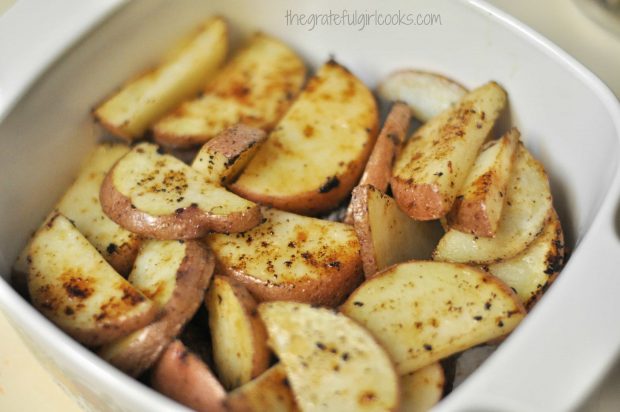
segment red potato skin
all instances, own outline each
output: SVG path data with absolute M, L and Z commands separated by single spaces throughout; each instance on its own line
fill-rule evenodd
M 216 269 L 218 273 L 222 273 L 234 279 L 246 288 L 258 302 L 285 300 L 330 307 L 337 307 L 363 280 L 363 274 L 361 260 L 351 262 L 342 262 L 339 273 L 329 277 L 325 276 L 320 279 L 306 279 L 297 281 L 293 283 L 286 283 L 278 284 L 261 280 L 245 273 L 241 270 L 237 270 L 218 264 Z
M 232 213 L 228 215 L 216 215 L 205 212 L 196 207 L 187 207 L 172 215 L 154 216 L 137 209 L 131 204 L 131 200 L 116 189 L 113 183 L 113 167 L 102 183 L 100 194 L 100 200 L 104 213 L 121 226 L 130 231 L 146 237 L 163 240 L 186 239 L 195 239 L 203 237 L 208 233 L 212 231 L 223 233 L 232 233 L 245 231 L 259 224 L 262 218 L 260 207 L 256 205 L 243 212 Z
M 396 102 L 392 107 L 388 115 L 382 130 L 379 135 L 366 165 L 358 186 L 369 184 L 373 186 L 382 192 L 386 192 L 390 181 L 394 159 L 398 156 L 407 132 L 411 118 L 411 111 L 407 105 L 401 102 Z M 344 222 L 348 224 L 353 224 L 353 212 L 351 204 L 348 209 Z
M 168 346 L 166 350 L 154 367 L 151 376 L 151 383 L 154 389 L 192 409 L 201 412 L 225 412 L 224 401 L 226 397 L 226 392 L 209 368 L 198 356 L 190 352 L 180 341 L 176 340 Z
M 211 140 L 206 143 L 202 146 L 209 148 L 211 152 L 216 152 L 221 154 L 232 162 L 242 153 L 251 147 L 262 142 L 266 139 L 267 135 L 264 130 L 249 126 L 239 123 L 225 130 Z
M 205 291 L 210 283 L 215 268 L 215 259 L 210 250 L 200 243 L 195 241 L 188 241 L 185 256 L 176 274 L 177 284 L 170 300 L 164 307 L 160 318 L 143 329 L 137 338 L 132 341 L 128 348 L 110 357 L 104 356 L 106 360 L 129 375 L 136 377 L 140 375 L 150 367 L 158 358 L 169 343 L 178 336 L 185 325 L 194 315 L 202 303 Z
M 452 206 L 450 200 L 443 197 L 436 186 L 425 184 L 416 184 L 412 182 L 395 176 L 391 180 L 392 192 L 399 206 L 406 213 L 415 220 L 431 220 L 438 219 L 447 214 Z

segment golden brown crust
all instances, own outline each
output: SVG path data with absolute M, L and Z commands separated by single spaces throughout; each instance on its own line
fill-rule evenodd
M 192 409 L 198 411 L 221 412 L 225 411 L 223 403 L 227 393 L 205 363 L 197 356 L 189 351 L 181 342 L 177 340 L 170 344 L 154 367 L 151 377 L 151 383 L 154 389 Z
M 443 197 L 436 186 L 428 184 L 416 184 L 403 179 L 398 176 L 393 176 L 390 183 L 394 197 L 403 211 L 416 220 L 430 220 L 437 219 L 443 216 L 450 210 L 451 206 L 450 200 Z
M 259 224 L 262 218 L 259 206 L 255 205 L 244 212 L 236 212 L 225 215 L 216 215 L 203 211 L 196 207 L 189 207 L 180 209 L 172 215 L 154 216 L 137 209 L 131 204 L 131 200 L 116 189 L 113 183 L 114 168 L 105 178 L 101 187 L 100 198 L 103 211 L 113 220 L 126 229 L 143 236 L 158 239 L 194 239 L 203 237 L 211 231 L 226 233 L 241 232 Z
M 215 264 L 214 256 L 204 245 L 196 241 L 187 241 L 185 255 L 176 275 L 177 280 L 172 296 L 163 308 L 161 317 L 155 322 L 117 342 L 102 348 L 98 354 L 115 366 L 131 376 L 139 376 L 157 360 L 167 345 L 179 334 L 186 323 L 191 319 L 202 303 L 205 291 L 211 279 Z

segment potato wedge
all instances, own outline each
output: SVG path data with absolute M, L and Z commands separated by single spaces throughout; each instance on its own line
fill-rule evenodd
M 213 254 L 197 241 L 171 241 L 149 240 L 142 245 L 133 270 L 128 279 L 132 285 L 158 305 L 162 310 L 162 317 L 147 326 L 102 347 L 98 352 L 99 356 L 135 378 L 140 375 L 156 361 L 170 342 L 177 337 L 187 322 L 191 319 L 202 303 L 205 291 L 211 278 L 215 264 Z
M 422 122 L 426 122 L 442 112 L 453 106 L 467 93 L 467 89 L 458 83 L 440 74 L 417 70 L 401 70 L 393 73 L 380 83 L 378 87 L 378 93 L 381 98 L 390 101 L 401 101 L 407 104 L 410 108 L 414 117 Z
M 229 393 L 225 401 L 228 412 L 298 412 L 299 410 L 293 394 L 284 368 L 282 364 L 278 363 L 260 375 L 260 376 Z
M 209 324 L 212 340 L 213 356 L 218 376 L 224 387 L 229 390 L 236 388 L 248 382 L 262 373 L 269 367 L 270 354 L 267 344 L 267 335 L 264 327 L 256 311 L 256 301 L 243 286 L 230 277 L 215 276 L 205 298 L 205 302 L 209 315 Z
M 135 233 L 158 239 L 190 239 L 202 237 L 210 231 L 226 232 L 227 233 L 247 230 L 259 223 L 261 219 L 260 208 L 255 204 L 229 192 L 220 186 L 207 182 L 201 174 L 179 160 L 169 155 L 160 154 L 156 145 L 143 143 L 136 146 L 126 155 L 118 161 L 105 178 L 101 188 L 100 197 L 103 210 L 112 220 Z
M 296 399 L 301 409 L 306 412 L 317 411 L 395 411 L 399 408 L 399 382 L 392 363 L 385 352 L 367 331 L 345 316 L 324 308 L 318 308 L 305 304 L 290 302 L 269 302 L 259 305 L 258 309 L 269 334 L 269 344 L 278 356 L 285 369 Z
M 365 277 L 369 278 L 390 265 L 407 261 L 411 259 L 430 259 L 435 246 L 443 233 L 441 228 L 436 222 L 426 221 L 416 221 L 412 219 L 399 209 L 396 203 L 392 198 L 370 185 L 358 186 L 354 189 L 351 202 L 353 213 L 354 227 L 361 246 L 361 253 Z
M 263 215 L 266 219 L 263 223 L 244 233 L 227 235 L 219 234 L 211 234 L 205 239 L 216 255 L 219 272 L 232 277 L 245 286 L 258 301 L 291 300 L 330 306 L 338 305 L 362 280 L 362 266 L 359 254 L 360 246 L 354 230 L 349 225 L 306 217 L 273 209 L 263 208 Z
M 129 148 L 124 144 L 103 144 L 98 145 L 86 160 L 75 181 L 63 196 L 50 215 L 46 218 L 45 223 L 54 214 L 58 213 L 62 214 L 72 221 L 77 228 L 113 268 L 123 276 L 127 276 L 131 269 L 140 245 L 139 237 L 123 228 L 113 221 L 103 212 L 99 200 L 99 190 L 104 177 L 117 160 L 128 152 Z M 12 270 L 12 282 L 23 295 L 27 290 L 28 253 L 30 245 L 30 240 L 15 261 Z
M 68 334 L 87 346 L 102 345 L 140 328 L 151 322 L 159 312 L 158 307 L 116 272 L 65 216 L 55 214 L 37 232 L 31 242 L 29 253 L 28 287 L 32 303 L 40 312 Z
M 441 400 L 444 391 L 445 379 L 444 369 L 438 361 L 409 374 L 400 377 L 402 392 L 402 405 L 401 410 L 408 412 L 424 412 L 428 411 Z
M 194 96 L 213 76 L 225 59 L 228 47 L 228 27 L 222 18 L 211 18 L 200 27 L 192 38 L 153 70 L 149 71 L 126 84 L 116 93 L 94 110 L 94 115 L 108 131 L 117 136 L 130 140 L 141 137 L 148 128 L 163 115 L 186 99 Z
M 513 257 L 482 268 L 498 277 L 516 291 L 517 295 L 521 298 L 527 308 L 531 308 L 556 278 L 564 264 L 564 242 L 563 233 L 560 221 L 556 213 L 553 211 L 542 232 L 524 251 Z
M 476 345 L 507 334 L 516 327 L 525 314 L 523 305 L 511 289 L 498 279 L 481 270 L 464 265 L 425 261 L 411 261 L 388 268 L 360 286 L 341 307 L 341 311 L 369 330 L 390 354 L 400 375 L 413 372 L 436 361 Z
M 470 92 L 454 107 L 431 119 L 413 134 L 404 147 L 394 166 L 391 184 L 392 192 L 400 207 L 412 218 L 420 220 L 428 220 L 440 218 L 450 210 L 455 199 L 474 163 L 479 149 L 489 134 L 494 124 L 506 105 L 506 93 L 496 82 L 490 82 Z
M 411 116 L 410 110 L 404 103 L 396 102 L 392 107 L 385 121 L 385 123 L 377 139 L 360 180 L 358 186 L 369 184 L 373 186 L 382 192 L 386 192 L 388 188 L 391 176 L 393 163 L 399 152 L 408 130 Z M 351 203 L 348 208 L 344 223 L 353 224 L 353 209 Z
M 199 172 L 210 182 L 223 185 L 227 185 L 233 181 L 245 167 L 251 158 L 253 157 L 260 146 L 266 140 L 266 134 L 263 130 L 251 127 L 242 124 L 238 124 L 225 130 L 208 142 L 204 144 L 192 162 L 192 167 Z
M 552 199 L 547 175 L 542 165 L 520 144 L 508 187 L 504 206 L 496 234 L 494 238 L 479 237 L 456 230 L 452 228 L 442 237 L 433 254 L 434 260 L 467 263 L 488 264 L 513 257 L 522 251 L 539 235 L 552 208 Z
M 199 357 L 188 351 L 180 341 L 176 340 L 168 346 L 163 354 L 154 367 L 151 374 L 151 384 L 154 389 L 163 394 L 194 410 L 201 412 L 226 412 L 223 403 L 226 396 L 226 392 L 209 368 Z
M 186 147 L 202 144 L 234 124 L 241 123 L 267 131 L 271 130 L 287 110 L 303 85 L 306 69 L 301 59 L 287 46 L 278 40 L 260 33 L 253 36 L 246 45 L 223 69 L 206 88 L 203 95 L 182 105 L 159 121 L 154 128 L 155 140 L 166 146 Z
M 452 209 L 447 216 L 448 225 L 454 229 L 480 237 L 495 237 L 504 204 L 505 196 L 510 179 L 512 169 L 517 152 L 520 134 L 516 128 L 512 128 L 502 138 L 490 142 L 478 156 L 474 165 L 457 197 Z
M 282 209 L 302 214 L 315 215 L 328 211 L 339 205 L 348 195 L 360 177 L 375 140 L 378 123 L 378 112 L 375 100 L 369 89 L 345 68 L 334 61 L 330 61 L 321 67 L 254 157 L 234 184 L 230 186 L 231 190 L 248 199 Z

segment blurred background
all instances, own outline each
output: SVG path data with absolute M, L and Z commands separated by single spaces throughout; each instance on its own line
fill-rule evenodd
M 612 90 L 620 98 L 620 0 L 547 0 L 543 1 L 531 0 L 489 0 L 490 3 L 514 16 L 554 42 L 600 77 Z M 8 323 L 5 317 L 0 312 L 0 411 L 27 411 L 46 410 L 70 412 L 77 412 L 81 410 L 53 381 L 24 346 L 15 331 Z M 610 368 L 609 373 L 578 412 L 605 412 L 620 411 L 620 361 Z M 0 21 L 4 13 L 16 0 L 0 0 Z

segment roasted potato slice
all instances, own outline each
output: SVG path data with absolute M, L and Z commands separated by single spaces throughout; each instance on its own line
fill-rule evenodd
M 401 70 L 393 73 L 380 83 L 378 93 L 381 98 L 391 101 L 401 101 L 409 105 L 414 117 L 422 122 L 426 122 L 454 105 L 467 93 L 467 89 L 455 81 L 436 73 L 417 70 Z
M 227 235 L 219 234 L 211 234 L 205 239 L 216 255 L 220 273 L 231 276 L 245 286 L 258 301 L 283 300 L 292 300 L 330 306 L 337 305 L 361 282 L 362 274 L 359 243 L 353 228 L 345 224 L 301 216 L 273 209 L 263 208 L 265 222 L 243 233 Z
M 286 371 L 298 404 L 303 411 L 380 411 L 399 410 L 399 382 L 392 363 L 385 352 L 367 331 L 347 317 L 324 308 L 318 308 L 305 304 L 290 302 L 270 302 L 259 305 L 259 313 L 265 323 L 269 336 L 269 344 L 278 356 Z
M 488 237 L 495 236 L 503 207 L 512 168 L 517 152 L 520 134 L 516 128 L 512 128 L 502 138 L 490 142 L 479 155 L 463 186 L 456 199 L 453 208 L 447 216 L 448 226 L 457 230 L 477 236 Z
M 231 190 L 251 200 L 301 214 L 320 214 L 336 207 L 346 198 L 359 178 L 375 141 L 378 124 L 378 112 L 375 100 L 369 89 L 348 70 L 333 60 L 322 66 L 250 162 L 234 184 L 230 186 Z
M 412 218 L 420 220 L 428 220 L 440 218 L 450 210 L 458 193 L 475 161 L 479 149 L 489 134 L 495 122 L 505 107 L 507 98 L 504 90 L 496 82 L 490 82 L 465 95 L 456 106 L 443 112 L 430 120 L 417 130 L 407 142 L 395 163 L 391 183 L 392 192 L 400 207 Z
M 125 145 L 117 144 L 99 144 L 86 160 L 77 178 L 58 203 L 46 221 L 54 214 L 58 213 L 62 214 L 72 221 L 77 228 L 115 270 L 124 276 L 129 274 L 140 245 L 139 237 L 123 228 L 113 221 L 103 212 L 99 200 L 99 191 L 104 177 L 117 160 L 128 152 L 129 148 Z M 30 240 L 16 260 L 12 269 L 12 281 L 23 294 L 27 289 L 28 252 L 30 245 Z
M 385 121 L 385 123 L 379 135 L 366 165 L 358 186 L 369 184 L 373 186 L 382 192 L 386 192 L 388 188 L 394 160 L 398 154 L 408 131 L 411 115 L 409 108 L 403 103 L 397 101 L 392 107 Z M 349 224 L 353 224 L 353 206 L 352 202 L 349 206 L 344 222 Z
M 154 367 L 151 374 L 151 383 L 153 388 L 159 392 L 194 410 L 201 412 L 225 412 L 223 401 L 226 396 L 226 392 L 209 368 L 199 357 L 188 351 L 180 341 L 176 340 L 169 345 Z
M 194 100 L 186 102 L 158 122 L 154 128 L 155 138 L 159 143 L 169 146 L 184 147 L 202 144 L 234 124 L 241 123 L 269 131 L 284 114 L 301 88 L 305 78 L 306 69 L 301 59 L 287 46 L 278 40 L 263 34 L 255 34 L 246 45 L 207 86 L 203 95 Z
M 225 404 L 229 412 L 298 412 L 299 410 L 293 394 L 284 368 L 282 364 L 278 363 L 263 373 L 255 379 L 249 382 L 229 393 L 225 401 Z
M 371 278 L 377 272 L 393 264 L 404 262 L 411 259 L 430 259 L 435 246 L 442 235 L 441 227 L 436 222 L 424 221 L 415 221 L 401 211 L 394 200 L 374 187 L 369 185 L 355 187 L 351 202 L 353 213 L 354 227 L 361 245 L 361 253 L 365 277 Z
M 141 292 L 162 308 L 162 316 L 156 321 L 143 328 L 102 347 L 98 352 L 101 357 L 131 376 L 139 376 L 155 362 L 169 343 L 179 334 L 187 322 L 191 319 L 202 303 L 204 294 L 212 275 L 215 264 L 213 256 L 203 245 L 195 241 L 173 241 L 147 240 L 142 246 L 128 280 Z
M 231 390 L 248 382 L 266 370 L 269 366 L 270 354 L 267 344 L 267 337 L 265 329 L 256 311 L 256 301 L 243 286 L 230 277 L 215 276 L 205 298 L 205 302 L 209 315 L 209 324 L 212 340 L 213 356 L 218 376 L 225 388 Z
M 560 221 L 556 213 L 553 211 L 542 232 L 524 251 L 514 257 L 483 267 L 486 270 L 499 278 L 515 290 L 524 303 L 526 307 L 531 308 L 558 275 L 564 263 L 564 242 L 563 233 Z
M 400 377 L 402 392 L 402 405 L 401 410 L 408 412 L 424 412 L 428 411 L 441 400 L 444 390 L 445 380 L 445 376 L 443 368 L 439 362 L 435 362 L 412 373 Z
M 61 215 L 54 215 L 37 231 L 32 240 L 29 251 L 28 287 L 32 303 L 39 311 L 67 333 L 85 345 L 92 346 L 102 345 L 142 327 L 151 322 L 159 312 L 158 307 L 114 270 L 67 218 Z
M 399 374 L 407 374 L 462 350 L 507 334 L 516 327 L 525 314 L 525 310 L 521 302 L 511 289 L 498 279 L 481 270 L 464 265 L 426 261 L 411 261 L 388 268 L 360 286 L 341 307 L 341 311 L 369 330 L 390 354 Z
M 220 18 L 211 18 L 200 27 L 194 36 L 153 70 L 149 71 L 126 84 L 116 93 L 94 110 L 94 115 L 108 131 L 117 136 L 130 140 L 141 137 L 150 126 L 163 115 L 186 99 L 194 96 L 213 76 L 225 59 L 228 47 L 228 30 L 225 21 Z
M 201 174 L 181 161 L 169 155 L 160 154 L 156 145 L 143 143 L 136 146 L 126 155 L 118 161 L 105 178 L 101 188 L 100 198 L 103 210 L 111 219 L 132 232 L 159 239 L 189 239 L 202 237 L 210 231 L 226 232 L 227 233 L 247 230 L 259 223 L 261 219 L 260 208 L 255 204 L 227 191 L 223 187 L 207 182 Z
M 494 238 L 480 237 L 453 229 L 449 230 L 441 239 L 434 252 L 434 260 L 467 263 L 488 264 L 513 257 L 522 251 L 539 235 L 552 208 L 552 199 L 547 175 L 542 165 L 520 144 L 507 191 L 506 197 L 497 231 Z
M 263 130 L 243 125 L 244 124 L 238 124 L 225 130 L 208 142 L 204 144 L 192 162 L 192 167 L 203 175 L 210 182 L 223 185 L 231 183 L 243 169 L 254 155 L 266 138 L 266 134 Z

